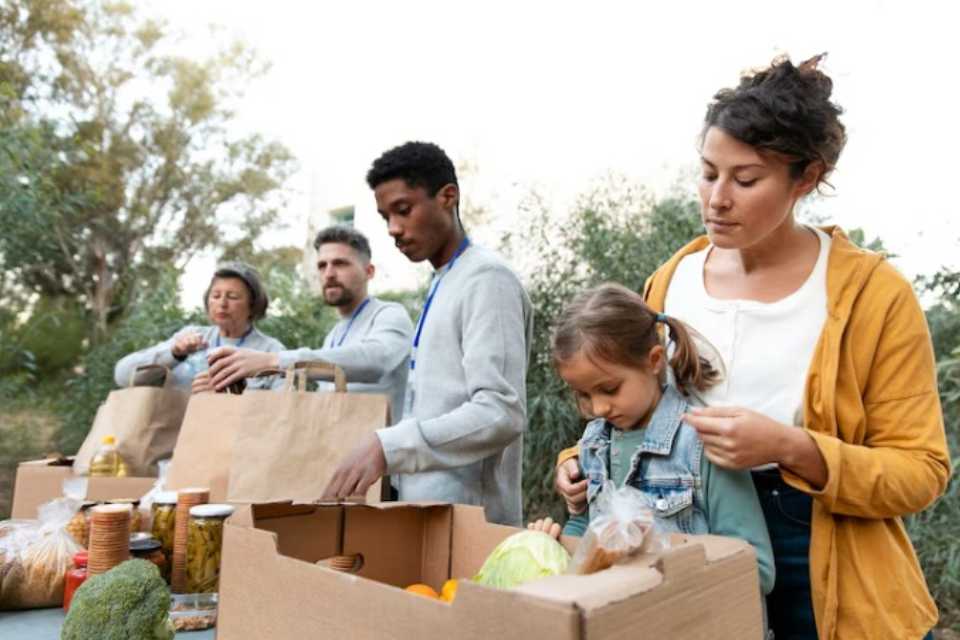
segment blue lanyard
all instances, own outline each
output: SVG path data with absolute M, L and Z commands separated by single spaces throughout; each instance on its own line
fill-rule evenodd
M 253 332 L 253 327 L 252 324 L 244 334 L 236 345 L 233 345 L 237 348 L 240 348 L 243 344 L 248 336 Z M 215 347 L 219 347 L 221 344 L 221 338 L 219 328 L 218 329 Z
M 333 346 L 338 347 L 342 345 L 350 330 L 353 323 L 356 318 L 370 301 L 370 297 L 364 300 L 352 314 L 344 331 L 339 340 L 334 342 Z
M 414 350 L 418 348 L 425 320 L 428 314 L 437 291 L 443 278 L 453 267 L 456 261 L 468 247 L 470 242 L 468 237 L 465 237 L 454 254 L 446 268 L 439 276 L 431 289 L 425 302 L 423 310 L 418 321 L 416 333 L 414 339 L 413 346 Z M 415 368 L 415 358 L 411 358 L 410 365 L 411 370 Z

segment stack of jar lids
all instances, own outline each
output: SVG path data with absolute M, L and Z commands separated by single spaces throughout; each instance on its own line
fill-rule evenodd
M 187 560 L 187 533 L 190 509 L 195 506 L 208 503 L 210 490 L 206 488 L 193 488 L 179 490 L 175 518 L 174 539 L 171 578 L 171 588 L 174 593 L 182 593 L 186 590 L 187 582 L 186 568 Z
M 117 504 L 94 506 L 91 510 L 90 543 L 88 550 L 88 575 L 92 576 L 106 572 L 129 558 L 129 544 L 131 513 L 131 505 Z

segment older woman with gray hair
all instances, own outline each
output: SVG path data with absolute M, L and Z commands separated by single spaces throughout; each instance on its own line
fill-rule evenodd
M 241 262 L 229 262 L 219 265 L 204 296 L 204 304 L 211 326 L 186 326 L 166 341 L 125 356 L 115 365 L 115 381 L 120 386 L 131 385 L 136 368 L 145 365 L 164 365 L 172 371 L 174 387 L 190 389 L 194 392 L 213 390 L 208 383 L 206 351 L 222 346 L 242 347 L 267 352 L 277 352 L 284 349 L 284 345 L 274 338 L 264 334 L 255 328 L 254 322 L 265 316 L 269 300 L 258 273 L 253 267 Z M 269 380 L 247 379 L 247 386 L 253 388 L 269 387 Z

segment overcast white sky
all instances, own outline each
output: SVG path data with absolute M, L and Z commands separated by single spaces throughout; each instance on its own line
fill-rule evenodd
M 189 34 L 184 51 L 202 51 L 211 41 L 205 25 L 217 23 L 254 45 L 274 66 L 267 77 L 251 86 L 239 113 L 241 126 L 280 139 L 298 155 L 301 171 L 291 182 L 291 206 L 285 218 L 291 231 L 277 239 L 301 244 L 309 208 L 356 204 L 359 227 L 375 235 L 374 255 L 383 272 L 397 270 L 396 279 L 382 278 L 382 286 L 408 279 L 410 269 L 388 243 L 363 177 L 370 163 L 381 151 L 410 139 L 434 140 L 457 162 L 470 162 L 479 169 L 470 197 L 493 206 L 500 226 L 512 224 L 517 200 L 533 185 L 549 196 L 560 211 L 594 179 L 610 171 L 628 174 L 660 190 L 697 162 L 696 139 L 707 101 L 718 88 L 735 84 L 742 69 L 764 65 L 784 51 L 797 60 L 828 50 L 825 68 L 835 80 L 835 99 L 845 108 L 849 142 L 833 178 L 836 194 L 815 207 L 843 227 L 864 227 L 901 256 L 897 264 L 910 276 L 958 263 L 954 159 L 958 151 L 958 21 L 950 3 L 913 1 L 827 2 L 554 2 L 350 2 L 153 0 L 143 4 Z

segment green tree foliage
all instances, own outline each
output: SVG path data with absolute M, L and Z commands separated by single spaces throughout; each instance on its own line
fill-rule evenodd
M 531 517 L 547 514 L 563 519 L 563 507 L 552 487 L 554 463 L 559 450 L 575 443 L 582 433 L 583 422 L 566 387 L 553 370 L 550 351 L 550 329 L 563 304 L 583 288 L 606 281 L 616 281 L 640 292 L 647 277 L 681 246 L 701 233 L 698 204 L 691 197 L 677 194 L 657 201 L 641 187 L 621 177 L 609 177 L 577 199 L 572 214 L 562 220 L 534 193 L 525 206 L 526 224 L 520 233 L 506 239 L 504 250 L 528 265 L 527 286 L 536 314 L 532 352 L 527 384 L 529 425 L 525 440 L 524 488 L 525 512 Z
M 321 295 L 312 291 L 307 280 L 301 272 L 302 252 L 294 248 L 284 248 L 268 252 L 261 252 L 246 259 L 259 269 L 264 278 L 271 300 L 268 316 L 257 324 L 260 330 L 274 337 L 290 349 L 303 347 L 320 348 L 325 335 L 338 319 L 335 310 L 325 304 Z
M 951 354 L 960 344 L 960 272 L 944 268 L 932 276 L 919 278 L 916 284 L 922 293 L 935 296 L 935 302 L 927 309 L 927 319 L 930 326 L 937 361 L 951 359 Z
M 109 324 L 122 314 L 140 287 L 150 287 L 160 275 L 156 265 L 183 265 L 195 252 L 252 237 L 273 221 L 282 202 L 280 187 L 293 166 L 289 151 L 256 135 L 241 137 L 231 134 L 232 110 L 245 83 L 264 69 L 251 51 L 236 43 L 213 58 L 199 61 L 176 55 L 174 37 L 163 23 L 140 16 L 132 4 L 91 0 L 15 0 L 0 6 L 0 227 L 0 269 L 7 273 L 6 289 L 16 286 L 38 296 L 73 297 L 86 308 L 94 341 L 105 338 Z
M 960 481 L 956 473 L 960 460 L 960 273 L 944 268 L 929 278 L 919 278 L 918 286 L 924 293 L 936 295 L 936 302 L 926 311 L 938 364 L 938 381 L 948 442 L 952 455 L 954 474 L 943 497 L 932 507 L 909 519 L 908 528 L 922 565 L 929 586 L 941 609 L 941 625 L 960 632 L 960 538 L 956 535 L 960 522 Z
M 68 368 L 76 362 L 82 351 L 87 333 L 87 326 L 84 310 L 74 298 L 62 297 L 41 297 L 32 307 L 29 319 L 16 328 L 16 338 L 20 347 L 37 369 L 48 374 Z

